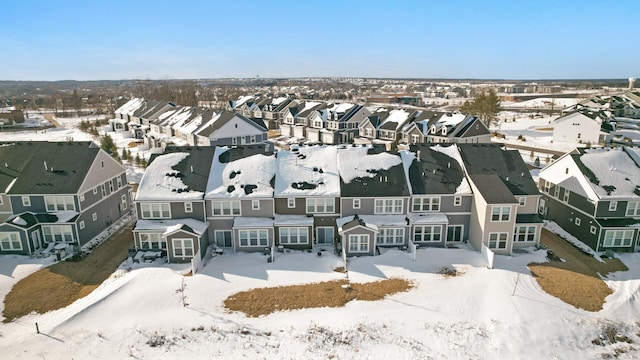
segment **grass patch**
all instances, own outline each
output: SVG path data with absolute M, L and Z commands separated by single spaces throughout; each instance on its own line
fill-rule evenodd
M 125 227 L 102 244 L 94 249 L 90 254 L 80 261 L 76 262 L 63 261 L 38 271 L 17 282 L 6 296 L 4 301 L 5 307 L 3 312 L 4 322 L 9 322 L 15 319 L 33 312 L 42 313 L 62 308 L 89 294 L 111 275 L 128 255 L 128 248 L 132 243 L 132 225 Z
M 255 289 L 234 294 L 224 301 L 225 307 L 230 310 L 242 312 L 250 317 L 257 317 L 263 315 L 267 315 L 280 310 L 294 310 L 307 308 L 328 307 L 341 307 L 353 300 L 373 301 L 383 299 L 388 295 L 407 291 L 413 287 L 411 283 L 404 279 L 393 278 L 375 282 L 365 283 L 351 283 L 349 288 L 342 286 L 347 284 L 346 280 L 340 280 L 302 285 L 297 285 Z
M 606 259 L 604 263 L 581 251 L 565 240 L 544 228 L 541 235 L 541 243 L 551 249 L 555 255 L 565 260 L 564 262 L 558 261 L 553 261 L 545 263 L 529 263 L 529 268 L 535 278 L 544 291 L 575 307 L 590 311 L 601 311 L 605 298 L 613 292 L 599 276 L 605 276 L 612 272 L 629 270 L 619 259 Z
M 131 141 L 133 142 L 129 142 L 127 145 L 128 148 L 133 148 L 137 147 L 140 143 L 139 143 L 135 141 Z

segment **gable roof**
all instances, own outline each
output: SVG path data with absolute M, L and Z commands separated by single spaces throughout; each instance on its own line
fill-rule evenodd
M 461 155 L 466 173 L 470 176 L 472 181 L 488 181 L 486 177 L 477 177 L 477 175 L 495 175 L 491 181 L 498 181 L 502 183 L 504 187 L 495 184 L 492 189 L 486 188 L 489 191 L 501 191 L 508 190 L 511 196 L 516 195 L 538 195 L 539 192 L 536 185 L 531 176 L 529 171 L 520 154 L 517 150 L 505 150 L 498 144 L 457 144 L 457 148 Z M 482 193 L 484 197 L 495 196 L 501 196 L 503 195 L 489 194 Z
M 92 142 L 40 142 L 24 142 L 0 143 L 0 191 L 9 194 L 73 194 L 77 193 L 97 155 L 102 150 Z
M 337 160 L 340 177 L 340 191 L 342 196 L 347 197 L 405 196 L 409 195 L 407 184 L 400 154 L 386 152 L 383 146 L 365 145 L 367 146 L 340 146 L 337 151 Z
M 221 147 L 216 148 L 207 185 L 205 198 L 255 197 L 272 197 L 274 192 L 276 159 L 274 153 L 264 151 L 264 146 L 246 146 L 237 148 Z
M 136 201 L 153 200 L 177 200 L 202 199 L 206 189 L 215 148 L 211 147 L 166 147 L 164 154 L 153 154 L 138 187 Z
M 253 126 L 262 131 L 266 132 L 267 128 L 264 123 L 262 119 L 256 118 L 248 118 L 236 112 L 230 111 L 225 110 L 211 117 L 209 121 L 203 124 L 199 129 L 195 131 L 199 136 L 207 137 L 235 118 L 237 118 Z

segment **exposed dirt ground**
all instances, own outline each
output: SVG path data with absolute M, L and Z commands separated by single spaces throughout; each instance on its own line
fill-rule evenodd
M 360 300 L 369 301 L 380 300 L 391 294 L 407 291 L 413 287 L 411 283 L 403 279 L 394 278 L 375 282 L 361 284 L 357 283 L 351 283 L 349 289 L 342 286 L 347 284 L 346 280 L 329 281 L 304 285 L 298 285 L 255 289 L 238 293 L 227 298 L 224 302 L 226 308 L 233 311 L 240 311 L 251 317 L 256 317 L 269 314 L 281 310 L 293 310 L 306 308 L 327 307 L 340 307 L 353 300 Z
M 77 262 L 65 261 L 57 263 L 34 273 L 16 283 L 4 300 L 5 306 L 3 314 L 6 322 L 28 314 L 32 312 L 43 313 L 65 307 L 90 293 L 112 274 L 128 255 L 128 248 L 133 245 L 132 229 L 133 225 L 127 225 L 104 242 L 83 259 Z
M 535 263 L 529 264 L 530 270 L 543 290 L 569 304 L 588 311 L 598 311 L 602 309 L 605 299 L 612 291 L 601 278 L 611 272 L 629 270 L 619 259 L 605 259 L 604 263 L 581 251 L 565 240 L 544 228 L 541 236 L 541 243 L 552 250 L 554 254 L 566 261 L 552 261 L 540 264 Z

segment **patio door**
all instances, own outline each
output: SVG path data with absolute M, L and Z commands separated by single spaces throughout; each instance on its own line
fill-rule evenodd
M 449 225 L 447 228 L 447 242 L 461 242 L 463 237 L 463 225 Z
M 31 241 L 34 247 L 34 250 L 37 249 L 41 248 L 42 244 L 41 245 L 41 240 L 40 235 L 38 231 L 35 231 L 30 234 L 31 238 Z
M 215 243 L 216 247 L 232 247 L 232 234 L 231 230 L 216 230 L 214 233 L 215 239 Z
M 316 244 L 319 245 L 333 245 L 334 233 L 334 228 L 332 227 L 317 227 L 316 230 Z

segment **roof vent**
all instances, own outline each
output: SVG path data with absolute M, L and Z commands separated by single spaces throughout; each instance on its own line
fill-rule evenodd
M 47 163 L 48 162 L 44 161 L 44 165 L 45 171 L 48 171 Z

